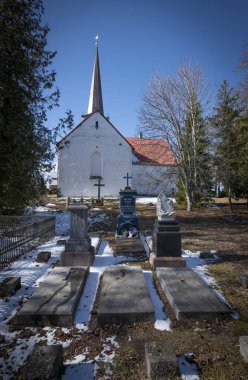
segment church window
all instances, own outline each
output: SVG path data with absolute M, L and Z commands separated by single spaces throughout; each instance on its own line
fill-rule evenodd
M 100 152 L 93 152 L 91 156 L 91 177 L 102 177 L 102 156 Z
M 95 128 L 98 129 L 99 128 L 98 121 L 96 121 L 95 124 Z

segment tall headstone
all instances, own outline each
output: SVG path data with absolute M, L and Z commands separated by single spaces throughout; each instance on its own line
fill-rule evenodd
M 122 178 L 127 178 L 127 185 L 124 190 L 120 190 L 119 194 L 120 198 L 120 213 L 118 217 L 117 224 L 117 235 L 123 235 L 124 233 L 129 231 L 131 227 L 138 229 L 138 219 L 136 215 L 136 200 L 137 192 L 136 190 L 132 190 L 130 186 L 129 185 L 129 179 L 131 179 L 127 172 L 127 176 Z
M 175 217 L 175 213 L 173 208 L 173 204 L 172 200 L 167 197 L 164 192 L 160 192 L 157 201 L 157 219 L 154 225 L 153 236 L 153 253 L 150 258 L 150 262 L 154 267 L 159 266 L 186 266 L 185 261 L 181 257 L 181 234 L 179 231 L 180 229 Z
M 64 252 L 61 253 L 60 260 L 60 266 L 87 266 L 92 264 L 94 256 L 94 250 L 91 246 L 91 240 L 88 234 L 88 206 L 83 204 L 76 204 L 70 204 L 67 209 L 70 211 L 70 238 L 66 243 Z

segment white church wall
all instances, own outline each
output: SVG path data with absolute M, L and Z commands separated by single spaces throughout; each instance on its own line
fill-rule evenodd
M 132 148 L 123 138 L 98 111 L 92 115 L 60 142 L 58 149 L 58 187 L 62 196 L 97 196 L 98 189 L 94 185 L 98 181 L 89 178 L 93 175 L 101 173 L 103 178 L 102 183 L 106 185 L 101 188 L 101 196 L 117 196 L 120 189 L 124 187 L 125 183 L 123 177 L 127 172 L 131 174 L 132 168 Z
M 174 197 L 177 190 L 176 184 L 177 180 L 177 175 L 175 167 L 168 165 L 159 166 L 155 165 L 151 165 L 133 164 L 132 169 L 132 188 L 137 190 L 138 195 L 144 195 L 157 196 L 162 189 L 165 192 L 167 196 L 171 196 Z

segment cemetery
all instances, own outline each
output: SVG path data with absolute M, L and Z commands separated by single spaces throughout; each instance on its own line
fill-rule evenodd
M 1 0 L 0 119 L 0 380 L 248 380 L 248 374 L 248 121 L 248 44 L 244 45 L 239 64 L 234 59 L 247 32 L 245 4 L 214 4 L 163 2 L 90 2 L 61 2 L 37 0 Z M 96 27 L 103 37 L 101 44 L 97 33 L 93 46 L 89 42 Z M 95 51 L 90 87 L 89 56 Z M 90 88 L 87 109 L 79 97 L 85 95 Z M 233 82 L 234 71 L 239 72 L 240 84 Z M 104 79 L 102 87 L 100 64 L 100 49 Z M 50 40 L 50 20 L 56 27 Z M 106 104 L 103 100 L 103 87 L 106 92 Z
M 244 380 L 247 372 L 248 301 L 247 294 L 247 250 L 248 214 L 243 205 L 237 205 L 237 211 L 242 217 L 242 221 L 235 221 L 226 207 L 202 209 L 189 214 L 161 193 L 157 198 L 138 197 L 128 184 L 116 199 L 104 199 L 103 206 L 92 204 L 91 199 L 50 198 L 47 206 L 34 208 L 33 215 L 56 218 L 55 236 L 47 238 L 36 247 L 16 258 L 1 270 L 1 330 L 0 334 L 1 346 L 0 373 L 3 379 L 34 379 L 42 367 L 42 378 L 81 379 L 205 379 L 214 378 L 232 379 L 235 375 Z

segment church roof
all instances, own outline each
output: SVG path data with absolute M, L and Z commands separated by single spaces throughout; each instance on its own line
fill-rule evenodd
M 93 71 L 91 86 L 89 101 L 88 108 L 88 114 L 94 113 L 94 112 L 98 111 L 102 114 L 104 114 L 103 107 L 102 91 L 101 86 L 100 66 L 99 63 L 98 45 L 97 43 L 96 49 L 96 53 Z
M 176 160 L 166 140 L 155 139 L 151 139 L 137 138 L 126 137 L 126 139 L 132 146 L 134 150 L 133 154 L 134 156 L 133 163 L 137 163 L 149 165 L 149 164 L 154 165 L 176 165 Z

